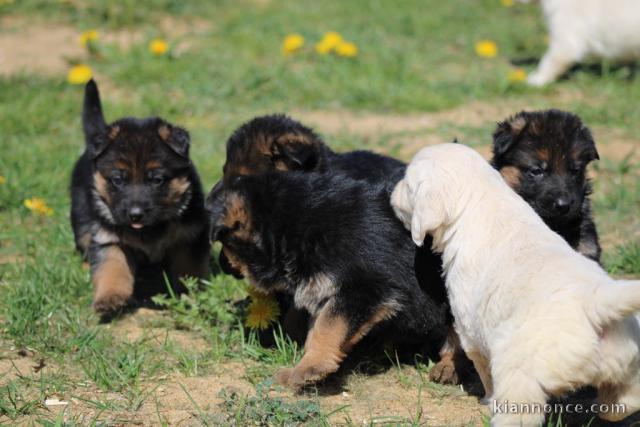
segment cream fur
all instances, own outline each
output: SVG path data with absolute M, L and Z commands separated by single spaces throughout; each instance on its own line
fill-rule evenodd
M 549 32 L 550 47 L 543 57 L 536 71 L 530 75 L 528 82 L 535 86 L 542 86 L 554 81 L 574 64 L 590 58 L 618 60 L 632 60 L 640 57 L 640 3 L 636 0 L 540 0 Z
M 511 190 L 498 173 L 475 150 L 459 144 L 444 144 L 423 149 L 415 156 L 392 195 L 392 205 L 397 215 L 411 232 L 416 244 L 421 245 L 427 232 L 434 236 L 433 249 L 442 253 L 448 293 L 457 331 L 463 348 L 474 362 L 489 398 L 500 402 L 545 404 L 549 396 L 558 396 L 584 385 L 599 387 L 599 400 L 607 403 L 622 402 L 627 404 L 627 413 L 611 415 L 607 418 L 622 418 L 640 408 L 640 388 L 639 357 L 640 327 L 634 311 L 640 309 L 640 281 L 613 281 L 597 263 L 577 253 L 559 236 L 548 228 L 530 206 Z M 492 417 L 492 425 L 536 425 L 543 421 L 544 414 L 496 414 Z

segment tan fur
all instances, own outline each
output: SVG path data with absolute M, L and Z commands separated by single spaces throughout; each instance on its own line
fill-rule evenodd
M 293 133 L 288 133 L 278 137 L 275 141 L 281 144 L 287 144 L 296 143 L 308 145 L 312 145 L 313 141 L 309 139 L 304 135 L 297 134 Z
M 505 166 L 500 169 L 500 173 L 505 181 L 511 188 L 516 189 L 520 187 L 521 173 L 517 167 L 513 166 Z
M 87 252 L 92 240 L 92 237 L 91 232 L 87 232 L 83 234 L 77 239 L 77 241 L 78 245 L 84 254 Z
M 251 231 L 252 223 L 250 215 L 246 205 L 246 201 L 238 193 L 230 193 L 227 197 L 225 203 L 226 210 L 223 220 L 224 225 L 232 229 L 237 229 L 233 232 L 235 237 L 244 240 L 254 240 L 254 237 Z
M 109 205 L 111 204 L 111 197 L 108 191 L 108 185 L 107 181 L 100 172 L 96 171 L 94 174 L 94 185 L 96 189 L 101 198 Z
M 397 307 L 392 304 L 382 304 L 367 321 L 359 327 L 357 331 L 348 339 L 343 347 L 344 351 L 348 351 L 365 336 L 367 335 L 374 326 L 383 321 L 392 318 L 397 311 Z
M 548 149 L 544 148 L 539 148 L 541 149 L 536 150 L 537 158 L 545 162 L 549 162 L 550 158 L 550 154 Z
M 108 136 L 109 139 L 113 140 L 116 138 L 120 131 L 120 127 L 118 126 L 112 126 L 109 131 Z
M 171 205 L 177 203 L 190 186 L 191 184 L 187 177 L 178 177 L 173 179 L 169 183 L 169 191 L 167 196 L 165 200 L 166 204 Z
M 165 125 L 161 125 L 158 129 L 158 134 L 163 141 L 167 141 L 170 137 L 171 135 L 171 131 L 169 127 Z
M 243 262 L 231 251 L 227 248 L 223 246 L 222 250 L 232 268 L 237 271 L 241 273 L 244 277 L 252 283 L 256 282 L 253 280 L 247 265 Z
M 162 166 L 161 163 L 155 160 L 151 160 L 146 163 L 145 167 L 147 170 L 152 169 L 156 169 L 161 167 Z
M 112 311 L 124 306 L 133 294 L 134 278 L 123 252 L 118 246 L 112 245 L 102 250 L 102 260 L 96 269 L 92 276 L 94 287 L 94 298 L 93 305 L 95 310 L 99 313 Z
M 527 120 L 522 117 L 518 117 L 509 121 L 510 129 L 511 127 L 512 134 L 516 135 L 520 133 L 524 129 L 527 124 Z
M 346 355 L 345 350 L 345 343 L 349 329 L 347 321 L 342 317 L 334 315 L 331 311 L 331 304 L 327 303 L 322 309 L 308 335 L 305 345 L 305 354 L 299 363 L 293 368 L 282 369 L 275 377 L 280 384 L 294 388 L 299 388 L 310 382 L 317 381 L 338 370 L 340 364 Z

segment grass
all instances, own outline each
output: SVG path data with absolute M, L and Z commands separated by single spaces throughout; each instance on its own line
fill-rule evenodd
M 430 126 L 414 130 L 324 131 L 326 139 L 337 151 L 366 147 L 401 157 L 411 140 L 459 140 L 478 147 L 487 145 L 494 122 L 519 109 L 557 107 L 575 111 L 593 128 L 600 148 L 618 140 L 639 146 L 640 111 L 632 100 L 640 98 L 640 83 L 626 78 L 627 69 L 608 66 L 578 69 L 568 79 L 539 91 L 506 80 L 518 59 L 540 56 L 545 49 L 543 23 L 536 5 L 501 6 L 499 0 L 370 2 L 203 1 L 152 0 L 111 2 L 77 0 L 61 2 L 26 0 L 12 3 L 0 1 L 0 19 L 28 18 L 24 23 L 64 25 L 78 31 L 96 27 L 102 34 L 91 55 L 68 58 L 69 62 L 87 61 L 94 70 L 102 89 L 107 117 L 159 115 L 188 127 L 193 137 L 192 155 L 207 188 L 219 179 L 224 158 L 224 141 L 234 128 L 254 115 L 273 111 L 397 115 L 457 110 Z M 83 88 L 66 84 L 64 71 L 43 75 L 28 70 L 18 74 L 0 76 L 0 174 L 5 180 L 0 192 L 0 422 L 36 421 L 44 425 L 121 423 L 149 416 L 161 424 L 176 422 L 164 409 L 174 400 L 182 399 L 185 413 L 206 424 L 219 422 L 283 424 L 326 423 L 336 420 L 360 424 L 360 417 L 414 425 L 427 419 L 422 407 L 462 398 L 451 389 L 433 385 L 424 379 L 425 364 L 402 366 L 391 356 L 393 383 L 411 398 L 402 409 L 381 414 L 356 409 L 360 402 L 338 403 L 323 395 L 292 402 L 264 384 L 280 366 L 291 365 L 301 357 L 301 349 L 278 333 L 275 348 L 261 348 L 254 334 L 244 332 L 237 302 L 245 297 L 244 284 L 227 276 L 214 275 L 201 292 L 189 281 L 190 293 L 156 298 L 165 309 L 145 318 L 123 319 L 101 326 L 92 311 L 90 278 L 74 249 L 68 220 L 69 198 L 67 192 L 70 169 L 83 147 L 79 118 Z M 613 274 L 640 277 L 640 166 L 633 154 L 627 160 L 603 158 L 595 168 L 594 210 L 605 245 L 604 264 Z M 360 47 L 358 57 L 318 56 L 312 46 L 328 30 L 337 30 Z M 225 394 L 198 392 L 190 381 L 230 374 L 251 387 L 247 391 L 221 386 Z M 307 39 L 302 53 L 285 57 L 280 52 L 282 37 L 296 31 Z M 496 59 L 475 57 L 473 45 L 479 39 L 494 39 L 500 52 Z M 25 198 L 41 197 L 55 210 L 51 217 L 33 215 L 23 205 Z M 168 56 L 154 57 L 146 50 L 149 39 L 165 38 L 172 48 Z M 53 396 L 74 402 L 62 411 L 44 407 L 44 400 Z M 107 38 L 106 34 L 134 34 L 126 48 Z M 162 390 L 178 381 L 185 386 L 168 399 Z M 469 106 L 489 112 L 490 120 L 478 119 Z M 130 327 L 144 332 L 132 338 L 122 332 Z M 38 372 L 32 368 L 41 358 L 47 366 Z

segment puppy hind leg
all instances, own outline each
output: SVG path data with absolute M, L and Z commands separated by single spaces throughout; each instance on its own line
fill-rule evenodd
M 541 60 L 537 68 L 528 78 L 528 83 L 533 86 L 540 87 L 545 85 L 554 81 L 564 73 L 576 62 L 576 58 L 569 54 L 569 50 L 552 46 L 545 54 Z
M 484 387 L 485 395 L 481 401 L 484 404 L 489 404 L 493 393 L 493 383 L 491 375 L 491 370 L 489 360 L 485 356 L 478 352 L 469 352 L 467 356 L 471 359 Z
M 496 427 L 507 426 L 539 426 L 544 422 L 545 416 L 544 407 L 547 401 L 547 394 L 535 377 L 531 375 L 533 371 L 524 367 L 519 367 L 510 372 L 504 372 L 500 374 L 495 374 L 495 368 L 493 374 L 493 382 L 495 390 L 489 405 L 492 412 L 491 425 Z

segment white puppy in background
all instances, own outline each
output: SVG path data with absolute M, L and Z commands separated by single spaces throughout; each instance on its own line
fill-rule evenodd
M 550 45 L 540 62 L 536 71 L 529 76 L 528 82 L 535 86 L 542 86 L 554 81 L 573 65 L 589 58 L 628 61 L 640 58 L 640 1 L 636 0 L 540 0 L 549 32 Z
M 443 253 L 443 265 L 450 304 L 461 344 L 478 372 L 493 410 L 492 425 L 537 425 L 544 421 L 544 406 L 550 396 L 559 396 L 585 385 L 597 386 L 599 402 L 607 404 L 620 403 L 626 405 L 600 417 L 611 420 L 621 419 L 640 408 L 640 327 L 633 313 L 640 308 L 640 281 L 615 281 L 595 262 L 575 252 L 560 236 L 549 229 L 531 207 L 508 186 L 497 172 L 474 149 L 458 144 L 444 144 L 423 149 L 417 154 L 408 167 L 405 178 L 398 183 L 392 194 L 391 203 L 397 215 L 411 232 L 415 242 L 422 246 L 426 233 L 433 235 L 433 249 Z M 505 413 L 504 403 L 521 405 L 518 412 Z

